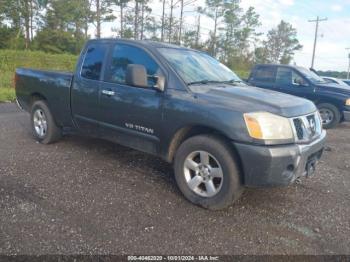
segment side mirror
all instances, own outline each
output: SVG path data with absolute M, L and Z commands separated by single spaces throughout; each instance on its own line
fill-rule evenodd
M 127 66 L 126 75 L 126 84 L 128 85 L 140 87 L 148 87 L 147 75 L 146 68 L 142 65 L 134 64 L 130 64 Z

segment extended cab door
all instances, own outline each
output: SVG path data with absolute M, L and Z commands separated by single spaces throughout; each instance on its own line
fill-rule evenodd
M 108 48 L 107 44 L 100 42 L 91 42 L 82 53 L 81 60 L 77 67 L 72 87 L 71 96 L 71 104 L 73 119 L 75 123 L 81 132 L 94 136 L 98 135 L 99 102 L 100 80 L 101 80 L 103 67 Z
M 282 92 L 301 97 L 306 98 L 313 101 L 314 99 L 314 90 L 308 81 L 298 72 L 294 69 L 290 67 L 278 67 L 277 69 L 276 78 L 276 82 L 275 86 L 276 90 Z
M 249 82 L 250 85 L 268 89 L 274 89 L 275 85 L 276 72 L 276 68 L 275 66 L 267 65 L 259 65 L 254 68 L 248 82 Z
M 109 60 L 106 65 L 104 80 L 101 84 L 100 91 L 100 104 L 101 116 L 100 121 L 101 131 L 101 135 L 105 138 L 136 149 L 155 154 L 157 154 L 159 145 L 160 135 L 160 131 L 162 123 L 162 112 L 161 108 L 163 92 L 158 91 L 153 87 L 156 83 L 155 75 L 164 74 L 159 65 L 149 52 L 139 47 L 131 44 L 118 43 L 112 46 L 108 56 Z M 143 65 L 146 69 L 148 76 L 148 82 L 149 86 L 145 88 L 127 85 L 126 82 L 126 69 L 129 64 L 136 64 Z

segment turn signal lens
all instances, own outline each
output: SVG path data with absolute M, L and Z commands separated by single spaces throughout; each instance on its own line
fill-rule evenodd
M 350 98 L 346 100 L 345 104 L 346 106 L 350 106 Z
M 248 113 L 244 114 L 244 118 L 249 134 L 252 138 L 264 140 L 285 140 L 294 139 L 294 136 L 291 124 L 289 119 L 281 116 L 266 112 L 256 112 L 252 113 Z
M 263 134 L 259 124 L 257 120 L 255 118 L 248 116 L 250 115 L 246 115 L 244 116 L 245 120 L 250 136 L 257 139 L 261 139 L 263 138 Z

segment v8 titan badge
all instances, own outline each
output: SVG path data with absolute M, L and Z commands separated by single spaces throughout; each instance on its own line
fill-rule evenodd
M 150 134 L 154 134 L 154 129 L 145 127 L 143 126 L 138 125 L 131 123 L 125 123 L 125 125 L 127 128 L 136 130 L 141 132 Z

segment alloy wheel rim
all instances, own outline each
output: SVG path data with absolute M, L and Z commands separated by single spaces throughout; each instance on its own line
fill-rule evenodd
M 46 117 L 42 109 L 37 109 L 34 113 L 33 118 L 34 128 L 36 133 L 39 137 L 43 137 L 46 135 L 47 131 L 47 122 Z
M 333 121 L 334 117 L 334 114 L 331 110 L 327 109 L 320 109 L 319 112 L 321 116 L 322 122 L 325 125 L 329 124 Z
M 187 156 L 184 163 L 184 174 L 187 185 L 190 189 L 192 191 L 198 195 L 207 198 L 212 197 L 219 193 L 222 187 L 223 181 L 223 171 L 221 166 L 218 160 L 214 156 L 209 153 L 205 151 L 194 151 Z

